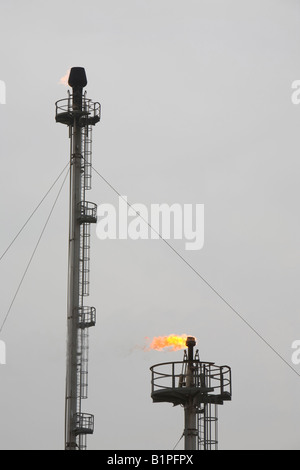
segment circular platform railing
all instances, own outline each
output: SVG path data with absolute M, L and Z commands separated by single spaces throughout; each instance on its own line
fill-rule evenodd
M 175 404 L 184 403 L 189 395 L 199 395 L 202 402 L 223 404 L 223 401 L 231 399 L 231 370 L 229 366 L 218 366 L 210 362 L 202 362 L 195 360 L 191 364 L 192 376 L 188 376 L 187 369 L 188 361 L 162 363 L 154 365 L 150 368 L 152 376 L 151 383 L 151 388 L 153 401 L 164 401 L 171 402 Z
M 59 100 L 55 103 L 56 107 L 56 113 L 55 117 L 57 122 L 60 122 L 68 125 L 72 124 L 75 115 L 79 116 L 83 125 L 87 123 L 93 125 L 100 121 L 101 115 L 101 106 L 99 102 L 94 102 L 90 99 L 83 97 L 82 108 L 79 112 L 75 105 L 73 108 L 73 96 L 71 93 L 67 98 Z
M 83 201 L 79 203 L 79 206 L 80 212 L 79 219 L 80 223 L 96 223 L 97 221 L 97 205 L 94 203 L 87 201 Z

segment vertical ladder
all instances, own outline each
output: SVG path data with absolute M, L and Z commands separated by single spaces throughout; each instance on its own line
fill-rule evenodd
M 218 450 L 218 433 L 217 435 L 218 427 L 217 428 L 218 421 L 218 417 L 217 413 L 218 409 L 216 404 L 212 403 L 204 403 L 198 410 L 198 450 Z
M 81 400 L 88 398 L 88 364 L 89 342 L 89 328 L 95 325 L 96 319 L 96 311 L 94 307 L 84 306 L 84 297 L 89 296 L 89 291 L 90 281 L 89 277 L 90 271 L 90 224 L 97 222 L 97 205 L 86 201 L 86 191 L 91 189 L 92 149 L 92 126 L 87 123 L 81 129 L 82 140 L 81 157 L 81 191 L 80 216 L 80 248 L 79 271 L 79 307 L 77 312 L 78 324 L 77 378 L 77 390 L 78 402 L 75 429 L 78 447 L 81 451 L 86 449 L 86 438 L 87 434 L 92 434 L 94 429 L 94 415 L 83 413 L 81 407 Z M 83 109 L 87 108 L 89 103 L 84 95 Z

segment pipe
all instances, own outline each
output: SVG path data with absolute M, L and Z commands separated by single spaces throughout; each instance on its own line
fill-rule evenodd
M 184 432 L 185 440 L 185 450 L 196 450 L 197 446 L 197 439 L 198 433 L 196 424 L 197 420 L 196 408 L 193 396 L 189 396 L 187 401 L 184 407 L 185 413 L 185 428 Z M 186 345 L 188 349 L 188 362 L 187 369 L 186 386 L 191 387 L 195 386 L 194 377 L 194 368 L 193 364 L 194 360 L 194 348 L 196 344 L 196 341 L 194 337 L 189 336 L 186 341 Z

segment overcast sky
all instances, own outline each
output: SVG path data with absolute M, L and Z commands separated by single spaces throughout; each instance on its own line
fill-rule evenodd
M 6 105 L 0 104 L 1 133 L 0 212 L 1 221 L 0 246 L 1 254 L 69 160 L 68 128 L 55 123 L 55 101 L 67 97 L 67 88 L 58 82 L 71 66 L 84 66 L 88 77 L 88 96 L 102 105 L 102 120 L 93 131 L 93 165 L 131 203 L 197 203 L 205 205 L 205 242 L 202 251 L 186 251 L 183 240 L 171 241 L 175 248 L 300 374 L 300 366 L 291 364 L 292 342 L 300 338 L 299 301 L 300 261 L 299 236 L 300 107 L 291 103 L 292 82 L 300 78 L 300 5 L 298 0 L 65 0 L 46 2 L 33 0 L 0 0 L 0 79 L 6 83 Z M 83 404 L 83 410 L 95 415 L 95 434 L 88 437 L 88 449 L 173 449 L 183 431 L 183 409 L 166 404 L 152 404 L 149 367 L 155 363 L 182 359 L 182 352 L 142 351 L 146 337 L 185 333 L 197 336 L 201 359 L 232 366 L 233 400 L 219 409 L 219 449 L 300 449 L 300 379 L 160 240 L 99 240 L 92 226 L 91 293 L 85 304 L 97 307 L 97 325 L 90 332 L 89 397 Z M 0 366 L 0 449 L 61 449 L 64 445 L 64 416 L 68 227 L 68 188 L 66 184 L 0 337 L 7 345 L 7 364 Z M 3 320 L 58 191 L 57 185 L 0 264 L 1 298 L 0 323 Z M 95 173 L 89 201 L 118 204 L 117 195 Z

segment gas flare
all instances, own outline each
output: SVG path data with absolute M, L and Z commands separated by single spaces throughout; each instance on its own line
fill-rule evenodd
M 70 69 L 67 70 L 69 71 L 67 71 L 65 76 L 61 77 L 59 83 L 65 86 L 69 86 L 68 83 L 68 81 L 70 73 Z
M 180 335 L 180 336 L 172 334 L 168 336 L 164 336 L 154 337 L 151 342 L 151 343 L 147 349 L 149 350 L 152 349 L 159 351 L 167 350 L 168 351 L 175 351 L 186 348 L 186 340 L 188 336 L 188 335 L 184 334 Z

